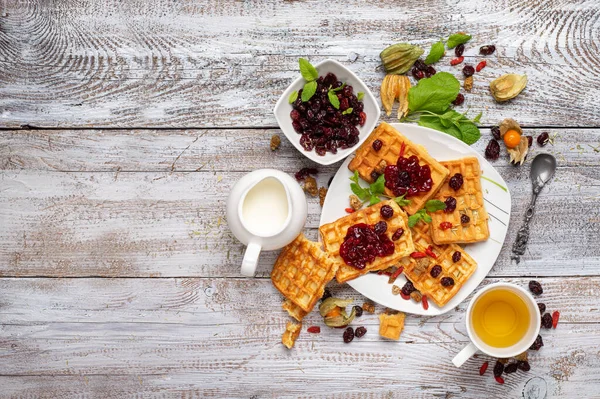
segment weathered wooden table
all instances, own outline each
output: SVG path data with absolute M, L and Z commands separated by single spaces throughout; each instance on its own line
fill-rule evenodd
M 600 397 L 600 105 L 600 4 L 596 0 L 562 1 L 330 1 L 326 3 L 307 1 L 64 1 L 4 0 L 0 5 L 0 371 L 0 397 L 56 398 L 69 397 L 396 397 L 541 398 L 545 388 L 549 397 Z M 388 44 L 404 40 L 426 47 L 458 30 L 474 34 L 465 56 L 468 63 L 477 62 L 476 47 L 492 43 L 499 49 L 476 79 L 464 107 L 474 114 L 482 110 L 483 139 L 473 147 L 483 152 L 491 126 L 508 116 L 517 119 L 533 137 L 546 130 L 556 139 L 542 151 L 535 143 L 533 153 L 545 151 L 555 154 L 560 164 L 555 178 L 539 198 L 529 250 L 519 265 L 510 262 L 509 251 L 530 195 L 529 167 L 532 157 L 521 167 L 510 166 L 505 158 L 494 163 L 513 193 L 512 221 L 503 251 L 484 284 L 503 280 L 525 285 L 533 276 L 544 285 L 543 303 L 562 314 L 558 329 L 542 332 L 546 346 L 530 356 L 532 371 L 509 375 L 504 386 L 477 373 L 486 356 L 471 359 L 461 370 L 449 361 L 466 342 L 463 305 L 441 317 L 408 317 L 400 343 L 379 339 L 375 315 L 359 319 L 370 330 L 362 340 L 344 345 L 339 329 L 301 335 L 293 351 L 279 343 L 287 318 L 268 276 L 277 253 L 263 254 L 257 279 L 240 278 L 239 269 L 243 247 L 230 235 L 224 215 L 225 199 L 233 183 L 247 171 L 269 166 L 291 173 L 311 164 L 285 140 L 277 152 L 269 150 L 270 135 L 280 133 L 271 111 L 282 90 L 298 75 L 297 60 L 301 55 L 315 62 L 330 57 L 345 63 L 377 94 L 382 77 L 377 53 Z M 490 79 L 508 72 L 526 73 L 531 81 L 516 100 L 498 105 L 487 92 Z M 315 239 L 320 211 L 317 199 L 310 198 L 306 234 Z M 363 301 L 350 287 L 332 285 L 333 293 Z M 340 165 L 320 168 L 318 180 L 324 186 Z M 305 326 L 323 323 L 315 312 L 306 319 Z M 448 55 L 438 69 L 461 73 L 448 65 Z

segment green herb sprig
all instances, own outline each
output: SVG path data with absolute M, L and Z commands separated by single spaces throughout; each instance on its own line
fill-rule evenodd
M 380 175 L 376 181 L 365 188 L 360 186 L 358 170 L 353 173 L 355 174 L 349 179 L 353 182 L 349 185 L 352 191 L 363 203 L 369 203 L 370 206 L 378 203 L 381 201 L 380 196 L 389 199 L 392 198 L 384 194 L 385 190 L 385 175 Z M 393 198 L 396 203 L 400 206 L 405 206 L 409 205 L 411 201 L 406 199 L 404 195 L 402 196 Z
M 431 47 L 430 51 L 425 60 L 425 64 L 430 65 L 435 63 L 439 61 L 443 56 L 445 52 L 444 42 L 443 41 L 439 41 L 435 43 Z
M 472 37 L 473 36 L 463 33 L 457 33 L 450 35 L 447 42 L 447 46 L 450 50 L 451 49 L 461 44 L 463 44 L 469 41 Z
M 318 76 L 318 72 L 314 66 L 307 60 L 303 58 L 299 58 L 299 68 L 302 76 L 306 81 L 302 91 L 301 98 L 303 102 L 309 101 L 316 92 L 317 86 L 316 78 L 317 80 Z M 293 103 L 291 95 L 288 102 Z M 297 98 L 297 92 L 294 99 Z
M 446 204 L 439 200 L 429 200 L 422 209 L 416 212 L 408 218 L 408 226 L 413 227 L 421 220 L 427 223 L 431 223 L 432 219 L 428 212 L 431 213 L 446 209 Z

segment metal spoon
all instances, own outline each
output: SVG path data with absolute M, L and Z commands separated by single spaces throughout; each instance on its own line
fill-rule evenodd
M 533 192 L 532 199 L 525 214 L 524 223 L 517 233 L 517 237 L 513 245 L 512 250 L 513 254 L 512 259 L 519 263 L 521 255 L 525 253 L 529 236 L 529 223 L 534 213 L 536 200 L 540 192 L 546 183 L 553 177 L 557 163 L 555 157 L 549 154 L 539 154 L 534 159 L 531 165 L 530 176 L 532 183 Z

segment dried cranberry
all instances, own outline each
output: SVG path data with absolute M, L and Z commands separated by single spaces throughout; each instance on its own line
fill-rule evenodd
M 355 334 L 356 337 L 359 338 L 363 337 L 367 332 L 367 329 L 363 326 L 359 326 L 361 327 L 357 327 L 354 334 Z
M 376 151 L 378 151 L 382 148 L 383 144 L 383 142 L 381 140 L 377 139 L 375 140 L 374 140 L 372 144 L 372 148 Z
M 453 102 L 453 104 L 458 106 L 464 103 L 464 99 L 465 99 L 463 94 L 459 93 Z
M 372 171 L 370 175 L 371 178 L 373 182 L 377 180 L 379 178 L 380 174 L 375 171 Z
M 355 311 L 355 317 L 361 317 L 363 315 L 363 311 L 362 307 L 356 305 L 353 307 Z
M 364 269 L 367 263 L 371 262 L 377 257 L 384 257 L 393 254 L 395 249 L 394 243 L 384 234 L 377 234 L 371 226 L 363 223 L 359 223 L 348 228 L 344 241 L 340 247 L 339 253 L 345 263 L 358 269 Z M 387 223 L 380 221 L 386 225 L 378 228 L 383 228 L 387 229 Z
M 493 372 L 493 373 L 495 377 L 499 377 L 503 374 L 504 370 L 504 364 L 503 364 L 499 361 L 497 361 L 494 367 Z
M 496 49 L 497 48 L 493 45 L 485 45 L 480 47 L 480 54 L 485 55 L 490 55 L 494 53 Z
M 366 120 L 366 113 L 364 112 L 360 112 L 359 115 L 359 125 L 362 126 L 365 124 Z
M 488 144 L 485 151 L 485 155 L 486 159 L 495 160 L 499 158 L 500 150 L 500 146 L 498 142 L 496 140 L 492 139 Z
M 425 72 L 426 77 L 428 77 L 428 78 L 436 74 L 436 71 L 434 67 L 432 66 L 428 66 L 424 72 Z
M 443 277 L 441 280 L 441 285 L 445 287 L 450 287 L 454 285 L 455 283 L 453 278 L 449 277 Z
M 320 327 L 318 326 L 312 326 L 307 329 L 307 332 L 312 333 L 320 333 Z
M 442 268 L 440 265 L 437 265 L 433 266 L 430 272 L 430 274 L 433 278 L 437 278 L 440 274 L 442 272 Z
M 419 70 L 425 72 L 427 68 L 427 66 L 422 59 L 417 59 L 417 61 L 415 61 L 414 66 L 415 67 Z
M 452 256 L 452 259 L 454 263 L 455 263 L 461 260 L 462 255 L 460 251 L 455 251 Z
M 462 71 L 464 76 L 467 77 L 472 76 L 475 72 L 475 70 L 473 66 L 467 64 L 467 65 L 464 66 Z
M 495 140 L 500 140 L 501 136 L 501 134 L 499 126 L 495 126 L 491 128 L 491 132 Z
M 537 137 L 537 141 L 539 145 L 543 147 L 544 146 L 549 142 L 549 135 L 547 132 L 543 132 Z
M 464 182 L 464 180 L 462 174 L 458 173 L 456 173 L 450 178 L 449 182 L 449 186 L 456 191 L 458 191 L 462 186 Z
M 527 362 L 529 361 L 519 361 L 517 364 L 518 369 L 519 369 L 526 372 L 530 371 L 530 364 Z
M 425 75 L 423 71 L 416 68 L 413 68 L 412 70 L 412 74 L 415 79 L 418 80 L 419 80 L 425 77 Z
M 392 207 L 388 205 L 385 205 L 381 207 L 380 212 L 381 216 L 386 219 L 387 219 L 391 218 L 394 214 L 394 211 Z
M 533 137 L 530 135 L 526 136 L 526 137 L 528 141 L 528 147 L 531 147 L 533 142 Z
M 444 210 L 445 213 L 451 213 L 456 209 L 457 203 L 456 199 L 453 197 L 447 197 L 444 202 L 446 206 L 446 207 Z
M 400 228 L 399 228 L 393 233 L 392 238 L 393 241 L 397 241 L 400 237 L 401 238 L 404 233 L 404 229 Z
M 314 175 L 318 174 L 318 173 L 317 169 L 313 168 L 302 168 L 302 169 L 298 171 L 295 175 L 296 180 L 301 181 L 305 179 L 310 175 Z
M 411 293 L 416 290 L 413 284 L 410 280 L 407 280 L 407 281 L 401 290 L 402 294 L 407 295 L 405 296 L 410 296 Z
M 408 197 L 421 193 L 428 192 L 432 189 L 433 184 L 430 167 L 427 165 L 420 166 L 419 159 L 415 154 L 407 158 L 401 155 L 398 159 L 395 165 L 387 165 L 384 172 L 385 176 L 385 186 L 393 192 L 395 196 L 400 196 L 405 195 Z
M 543 328 L 550 329 L 552 328 L 552 317 L 549 313 L 545 313 L 542 317 L 541 320 L 541 324 Z
M 529 282 L 529 288 L 532 293 L 537 296 L 537 295 L 541 295 L 543 292 L 543 290 L 541 284 L 538 282 L 533 280 Z
M 538 350 L 542 347 L 544 346 L 543 341 L 541 335 L 538 334 L 537 338 L 536 339 L 532 345 L 530 347 L 531 350 Z
M 354 338 L 354 331 L 352 327 L 348 327 L 344 332 L 343 335 L 343 339 L 345 343 L 350 343 Z
M 455 55 L 458 57 L 462 56 L 464 52 L 465 48 L 464 44 L 459 44 L 459 45 L 455 47 Z
M 538 303 L 538 307 L 540 312 L 540 314 L 543 314 L 544 313 L 546 309 L 546 305 L 543 303 Z
M 507 375 L 508 374 L 516 372 L 518 368 L 517 363 L 512 363 L 505 366 L 504 371 Z
M 387 223 L 384 221 L 378 221 L 374 226 L 374 230 L 376 234 L 380 235 L 384 234 L 387 230 Z
M 464 214 L 462 214 L 461 217 L 461 224 L 468 224 L 470 221 L 470 217 L 468 215 Z

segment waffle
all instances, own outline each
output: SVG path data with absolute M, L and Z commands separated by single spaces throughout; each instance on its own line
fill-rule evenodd
M 381 270 L 386 268 L 396 263 L 401 259 L 414 251 L 410 230 L 407 226 L 408 219 L 404 211 L 392 200 L 387 200 L 345 216 L 332 223 L 323 225 L 319 229 L 324 245 L 326 251 L 329 252 L 335 263 L 339 266 L 336 275 L 336 280 L 340 283 L 353 279 L 370 271 Z M 394 241 L 395 246 L 395 250 L 394 254 L 384 257 L 376 257 L 374 261 L 366 266 L 364 269 L 358 269 L 352 266 L 346 264 L 339 254 L 339 249 L 345 238 L 348 228 L 358 223 L 364 223 L 373 225 L 383 219 L 380 214 L 381 207 L 386 204 L 392 207 L 394 214 L 392 218 L 385 220 L 388 224 L 387 233 L 389 237 L 399 228 L 404 229 L 404 233 L 399 240 Z
M 457 202 L 456 210 L 450 214 L 443 211 L 438 211 L 431 214 L 432 220 L 432 239 L 437 244 L 462 243 L 472 243 L 485 240 L 489 237 L 488 220 L 488 215 L 485 209 L 480 179 L 480 166 L 476 157 L 469 157 L 457 160 L 441 162 L 449 171 L 449 177 L 434 198 L 444 201 L 450 196 L 454 197 Z M 448 181 L 456 173 L 462 174 L 464 182 L 461 188 L 456 191 L 450 187 Z M 441 222 L 450 222 L 453 227 L 446 230 L 440 228 Z M 461 217 L 465 213 L 470 219 L 469 223 L 461 225 Z
M 301 323 L 287 322 L 286 326 L 286 330 L 284 332 L 282 336 L 282 342 L 289 350 L 294 346 L 295 342 L 299 335 L 301 330 L 302 325 Z
M 282 308 L 287 311 L 289 315 L 298 321 L 302 321 L 302 320 L 308 313 L 301 309 L 298 305 L 294 304 L 291 300 L 286 298 L 286 299 L 282 305 Z
M 405 315 L 404 313 L 399 313 L 395 314 L 379 314 L 380 323 L 379 332 L 380 336 L 391 339 L 395 340 L 399 340 L 402 331 L 404 327 Z
M 429 192 L 409 197 L 411 203 L 403 208 L 409 214 L 413 214 L 424 206 L 425 202 L 434 196 L 442 185 L 448 174 L 448 170 L 438 162 L 430 156 L 424 147 L 411 142 L 399 132 L 387 123 L 382 122 L 371 134 L 363 144 L 357 149 L 355 157 L 348 166 L 351 171 L 358 171 L 361 178 L 368 182 L 372 183 L 371 174 L 379 164 L 381 160 L 385 160 L 388 165 L 396 164 L 400 153 L 402 143 L 405 143 L 405 149 L 404 156 L 409 157 L 415 154 L 419 159 L 421 165 L 429 165 L 431 172 L 431 176 L 433 183 L 432 188 Z M 377 139 L 383 141 L 383 146 L 379 151 L 375 151 L 372 146 L 373 141 Z M 394 196 L 391 190 L 386 187 L 386 194 L 390 196 Z
M 420 259 L 414 259 L 410 257 L 403 258 L 400 263 L 404 268 L 404 274 L 413 283 L 414 287 L 440 307 L 444 306 L 459 290 L 475 271 L 477 264 L 460 246 L 453 244 L 439 246 L 434 244 L 430 235 L 431 225 L 421 221 L 411 229 L 416 251 L 423 252 L 430 246 L 437 258 L 428 257 Z M 441 282 L 442 277 L 453 277 L 455 284 L 450 287 L 442 287 Z M 429 272 L 436 265 L 440 265 L 443 269 L 439 276 L 434 279 Z M 453 262 L 452 257 L 455 251 L 461 252 L 461 258 L 457 263 Z M 419 273 L 419 269 L 424 270 Z
M 326 253 L 320 249 L 320 245 L 307 239 L 301 233 L 295 240 L 284 248 L 275 263 L 271 276 L 272 281 L 275 287 L 287 298 L 305 312 L 310 312 L 318 300 L 322 297 L 325 285 L 334 278 L 337 268 L 337 263 L 331 260 Z

